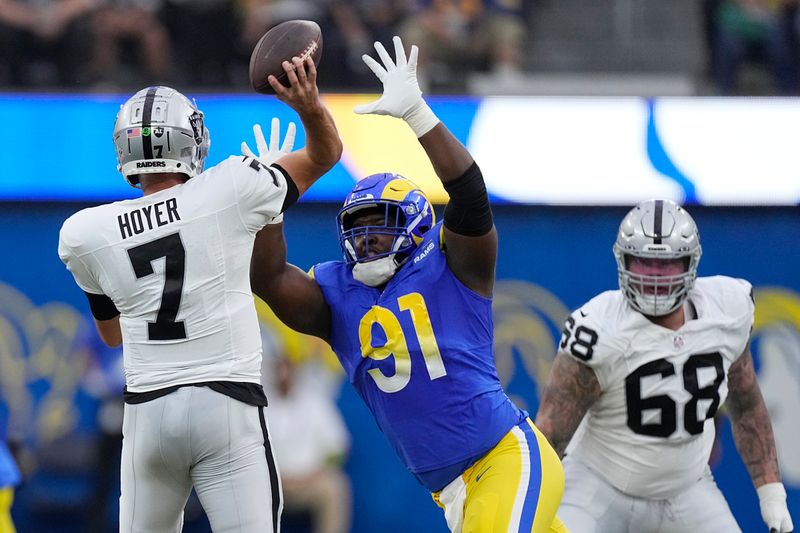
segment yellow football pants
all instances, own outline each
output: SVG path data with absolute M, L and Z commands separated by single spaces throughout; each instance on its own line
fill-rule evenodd
M 564 474 L 558 457 L 545 438 L 528 418 L 505 435 L 497 445 L 443 490 L 433 495 L 434 501 L 445 510 L 446 519 L 453 533 L 497 533 L 502 532 L 569 533 L 556 514 L 564 489 Z
M 0 488 L 0 533 L 16 533 L 16 531 L 11 516 L 11 508 L 13 503 L 14 491 L 13 487 L 8 487 L 4 488 Z

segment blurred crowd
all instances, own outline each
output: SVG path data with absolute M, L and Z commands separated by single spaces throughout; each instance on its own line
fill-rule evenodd
M 79 90 L 130 90 L 146 84 L 176 84 L 211 89 L 248 90 L 247 69 L 251 48 L 268 28 L 290 19 L 311 19 L 323 28 L 324 44 L 320 70 L 320 84 L 323 90 L 350 90 L 370 85 L 372 74 L 361 64 L 361 55 L 371 51 L 374 40 L 386 42 L 397 33 L 421 45 L 421 78 L 430 85 L 456 89 L 466 73 L 475 70 L 520 71 L 526 36 L 527 0 L 66 0 L 0 0 L 0 87 L 23 88 L 65 88 Z
M 266 30 L 289 19 L 310 19 L 320 23 L 324 37 L 323 57 L 320 67 L 320 83 L 322 90 L 355 91 L 371 87 L 371 73 L 361 64 L 361 55 L 371 51 L 374 40 L 388 42 L 395 33 L 420 46 L 420 79 L 424 90 L 436 92 L 461 92 L 469 88 L 468 77 L 475 73 L 503 82 L 531 74 L 529 52 L 536 37 L 533 21 L 538 9 L 563 9 L 568 4 L 580 14 L 580 0 L 559 4 L 554 0 L 0 0 L 0 89 L 132 90 L 148 84 L 172 84 L 210 90 L 249 91 L 247 72 L 250 50 Z M 702 0 L 699 14 L 708 65 L 706 72 L 697 73 L 719 94 L 755 93 L 796 94 L 799 86 L 798 0 Z M 764 83 L 755 90 L 749 80 L 753 64 Z M 557 50 L 538 52 L 558 54 Z
M 798 12 L 798 0 L 704 0 L 704 21 L 709 70 L 718 94 L 733 95 L 748 91 L 741 89 L 748 80 L 743 80 L 745 67 L 754 64 L 759 65 L 767 75 L 769 82 L 766 92 L 785 95 L 796 95 L 800 86 L 800 16 Z

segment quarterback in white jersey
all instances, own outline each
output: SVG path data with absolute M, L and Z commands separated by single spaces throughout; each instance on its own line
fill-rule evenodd
M 759 494 L 763 519 L 772 531 L 792 531 L 769 417 L 757 383 L 748 343 L 754 314 L 752 287 L 746 281 L 722 276 L 695 278 L 701 251 L 697 228 L 689 213 L 669 200 L 651 200 L 638 205 L 623 219 L 614 247 L 621 290 L 602 292 L 568 317 L 556 359 L 535 421 L 563 458 L 567 486 L 558 514 L 572 533 L 740 531 L 710 472 L 708 462 L 715 435 L 714 415 L 726 400 L 737 446 Z
M 249 285 L 249 260 L 255 233 L 275 217 L 296 198 L 292 184 L 278 167 L 265 167 L 241 156 L 233 156 L 182 184 L 136 199 L 120 201 L 79 211 L 64 223 L 58 250 L 82 291 L 109 296 L 118 312 L 124 350 L 126 387 L 128 393 L 142 393 L 179 385 L 225 379 L 232 382 L 260 382 L 261 348 L 258 322 Z
M 307 131 L 307 147 L 292 153 L 293 125 L 281 150 L 267 148 L 259 127 L 255 128 L 259 157 L 245 148 L 245 156 L 232 156 L 204 172 L 202 167 L 211 142 L 202 115 L 193 102 L 171 87 L 153 86 L 136 93 L 120 108 L 113 133 L 120 169 L 127 182 L 143 191 L 143 197 L 85 209 L 68 218 L 61 229 L 58 253 L 88 298 L 101 338 L 112 347 L 122 343 L 126 382 L 121 481 L 120 531 L 177 532 L 182 528 L 182 511 L 193 485 L 215 531 L 278 531 L 281 507 L 280 483 L 273 457 L 263 409 L 267 402 L 260 383 L 261 351 L 260 332 L 248 275 L 256 232 L 277 218 L 341 156 L 341 143 L 331 117 L 319 98 L 313 61 L 295 59 L 294 64 L 284 63 L 292 87 L 286 88 L 273 79 L 277 96 L 297 111 Z M 272 140 L 277 145 L 278 123 L 274 121 Z

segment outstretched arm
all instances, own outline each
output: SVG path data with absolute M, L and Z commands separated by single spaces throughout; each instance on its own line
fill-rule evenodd
M 293 63 L 284 62 L 283 66 L 291 85 L 286 89 L 273 75 L 267 79 L 280 100 L 286 103 L 297 112 L 303 124 L 306 135 L 306 147 L 279 158 L 277 163 L 287 172 L 297 187 L 299 194 L 303 194 L 311 185 L 338 162 L 342 153 L 342 144 L 335 124 L 328 110 L 321 101 L 316 83 L 316 68 L 310 56 L 305 62 L 293 57 Z
M 332 117 L 321 101 L 316 83 L 316 68 L 310 57 L 304 62 L 294 57 L 292 63 L 283 62 L 291 86 L 286 88 L 272 76 L 267 79 L 280 100 L 286 103 L 298 113 L 306 131 L 306 147 L 291 153 L 294 137 L 294 131 L 291 123 L 282 147 L 277 149 L 279 129 L 277 121 L 273 120 L 270 148 L 266 146 L 260 127 L 254 128 L 260 160 L 269 165 L 275 161 L 276 151 L 281 155 L 277 162 L 289 175 L 301 194 L 338 161 L 342 152 L 342 144 Z M 286 245 L 281 221 L 266 226 L 256 235 L 250 269 L 251 287 L 254 293 L 265 301 L 285 324 L 300 332 L 317 336 L 327 341 L 330 335 L 330 310 L 317 283 L 301 270 L 286 262 Z M 243 144 L 243 154 L 254 157 L 251 151 Z
M 729 394 L 726 402 L 727 410 L 732 422 L 734 441 L 759 495 L 762 516 L 771 531 L 786 532 L 792 530 L 792 525 L 786 502 L 786 492 L 781 482 L 774 436 L 767 408 L 760 390 L 754 368 L 749 345 L 744 352 L 733 364 L 728 373 Z
M 319 286 L 314 279 L 297 267 L 288 263 L 286 259 L 286 244 L 283 232 L 283 223 L 269 224 L 257 234 L 254 246 L 250 274 L 252 291 L 269 305 L 279 319 L 296 331 L 316 336 L 328 341 L 330 337 L 331 319 L 330 310 Z
M 565 353 L 559 353 L 555 360 L 537 412 L 535 424 L 547 438 L 559 456 L 563 457 L 568 444 L 587 411 L 601 394 L 601 387 L 593 370 Z
M 320 337 L 327 341 L 329 337 L 330 327 L 330 312 L 318 284 L 304 272 L 293 265 L 287 263 L 286 244 L 283 232 L 282 214 L 256 234 L 250 268 L 251 286 L 253 293 L 262 298 L 285 324 L 298 331 Z M 254 126 L 254 135 L 258 152 L 258 157 L 253 153 L 244 141 L 241 146 L 243 155 L 257 159 L 268 166 L 292 153 L 295 133 L 295 124 L 290 122 L 284 141 L 280 143 L 280 124 L 278 118 L 272 118 L 270 143 L 268 145 L 259 124 Z
M 490 204 L 481 172 L 466 149 L 441 122 L 419 139 L 451 199 L 444 210 L 444 233 L 448 265 L 461 282 L 480 294 L 490 297 L 493 291 L 498 242 L 497 232 L 494 226 Z
M 395 35 L 393 39 L 395 54 L 394 62 L 381 43 L 376 42 L 375 47 L 383 66 L 368 55 L 362 56 L 365 62 L 383 84 L 383 96 L 376 101 L 356 108 L 356 113 L 374 113 L 402 118 L 414 131 L 450 197 L 444 216 L 445 238 L 448 264 L 453 272 L 464 284 L 480 294 L 491 296 L 494 284 L 497 249 L 497 234 L 493 224 L 492 215 L 484 182 L 480 170 L 467 150 L 438 119 L 423 98 L 416 77 L 418 48 L 413 45 L 407 58 L 401 39 Z

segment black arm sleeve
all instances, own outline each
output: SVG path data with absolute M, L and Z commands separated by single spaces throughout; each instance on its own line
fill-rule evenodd
M 299 196 L 298 188 L 286 170 L 277 164 L 273 163 L 271 166 L 280 171 L 283 175 L 287 184 L 287 192 L 281 209 L 281 213 L 285 212 L 290 207 L 298 200 Z
M 450 199 L 444 210 L 444 225 L 451 231 L 458 234 L 468 236 L 481 236 L 490 232 L 493 226 L 493 218 L 488 196 L 482 174 L 477 164 L 473 162 L 463 175 L 453 181 L 444 184 L 444 188 L 448 192 Z
M 103 294 L 94 294 L 85 292 L 89 303 L 92 314 L 96 320 L 108 320 L 114 318 L 120 314 L 112 300 L 107 296 Z

